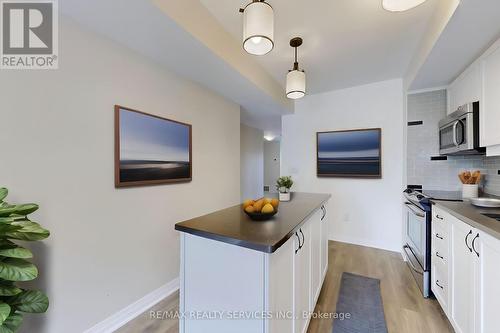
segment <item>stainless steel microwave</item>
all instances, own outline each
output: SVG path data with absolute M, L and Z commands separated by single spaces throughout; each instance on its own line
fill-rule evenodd
M 461 155 L 484 154 L 486 149 L 480 146 L 480 139 L 479 132 L 480 128 L 479 123 L 479 102 L 474 102 L 460 106 L 456 111 L 455 111 L 439 122 L 439 135 L 440 155 Z

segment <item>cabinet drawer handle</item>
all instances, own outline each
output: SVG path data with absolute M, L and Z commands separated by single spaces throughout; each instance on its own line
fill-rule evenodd
M 298 238 L 299 246 L 296 250 L 295 248 L 295 253 L 296 255 L 299 250 L 300 250 L 301 246 L 300 241 L 300 237 L 296 231 L 295 236 Z
M 466 235 L 465 239 L 465 243 L 470 252 L 472 253 L 472 249 L 473 248 L 469 247 L 468 242 L 468 238 L 471 234 L 472 236 L 472 231 L 471 229 L 467 235 Z
M 438 214 L 436 214 L 435 217 L 440 220 L 444 220 L 445 219 Z
M 323 221 L 326 215 L 326 209 L 324 205 L 321 206 L 321 207 L 323 214 L 321 217 L 321 221 Z
M 436 235 L 436 238 L 443 240 L 444 239 L 441 235 L 440 237 L 440 234 L 436 233 L 435 237 Z
M 436 256 L 441 259 L 444 260 L 444 257 L 439 254 L 439 252 L 436 252 Z
M 439 284 L 439 280 L 435 280 L 437 281 L 435 282 L 438 287 L 444 290 L 444 286 L 443 286 Z
M 305 242 L 305 238 L 303 233 L 301 229 L 299 230 L 301 234 L 303 239 L 302 244 L 303 245 L 299 247 L 302 248 Z
M 476 254 L 477 256 L 478 258 L 479 256 L 479 254 L 475 247 L 475 242 L 478 237 L 479 239 L 479 233 L 477 233 L 477 234 L 474 238 L 472 242 L 472 248 Z

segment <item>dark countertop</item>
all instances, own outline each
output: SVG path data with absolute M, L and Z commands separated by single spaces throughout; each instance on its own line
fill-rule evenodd
M 500 240 L 500 222 L 492 218 L 482 215 L 483 213 L 500 214 L 500 208 L 483 208 L 472 205 L 469 201 L 459 202 L 454 202 L 438 201 L 434 201 L 435 204 L 452 215 L 475 228 L 484 232 Z
M 287 202 L 280 202 L 277 214 L 271 220 L 259 222 L 251 220 L 244 212 L 241 205 L 234 206 L 176 224 L 175 229 L 179 231 L 189 233 L 198 236 L 248 248 L 268 253 L 273 253 L 290 238 L 308 217 L 326 201 L 332 196 L 328 194 L 306 193 L 297 193 L 292 193 L 291 201 Z

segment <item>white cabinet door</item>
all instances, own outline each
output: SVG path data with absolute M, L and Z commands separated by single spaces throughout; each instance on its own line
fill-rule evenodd
M 310 232 L 311 238 L 310 242 L 311 248 L 311 290 L 310 311 L 313 311 L 317 298 L 319 295 L 321 279 L 321 217 L 322 215 L 321 210 L 317 210 L 313 215 L 310 220 Z
M 291 237 L 287 242 L 280 247 L 275 253 L 267 254 L 268 258 L 269 283 L 268 287 L 269 295 L 269 305 L 268 310 L 275 315 L 269 322 L 269 328 L 267 332 L 272 333 L 294 333 L 294 322 L 292 316 L 294 308 L 293 306 L 294 290 L 293 280 L 294 278 L 294 265 L 295 249 L 298 248 L 298 243 Z
M 473 328 L 474 294 L 474 260 L 472 256 L 471 244 L 474 237 L 474 231 L 472 227 L 454 218 L 450 218 L 451 224 L 452 257 L 451 290 L 451 298 L 452 302 L 451 309 L 451 321 L 457 333 L 471 333 Z
M 476 265 L 476 296 L 475 323 L 476 333 L 495 333 L 500 332 L 500 317 L 498 312 L 500 308 L 500 241 L 486 234 L 479 232 L 474 237 L 478 235 L 474 243 L 474 250 L 478 252 L 474 254 Z
M 482 102 L 480 108 L 482 110 L 480 120 L 481 126 L 480 130 L 481 136 L 481 146 L 492 146 L 500 144 L 500 131 L 498 128 L 498 124 L 500 124 L 500 44 L 498 43 L 493 48 L 487 51 L 483 58 L 481 63 L 482 67 L 483 81 L 483 91 Z
M 448 114 L 456 111 L 459 106 L 469 103 L 481 100 L 482 83 L 481 80 L 481 69 L 479 63 L 474 63 L 468 68 L 449 86 L 447 91 L 448 101 Z
M 294 259 L 294 311 L 296 319 L 295 320 L 295 333 L 302 333 L 306 331 L 308 322 L 304 314 L 308 312 L 310 307 L 310 275 L 311 271 L 310 266 L 311 247 L 310 240 L 310 221 L 306 221 L 297 233 L 296 240 L 296 251 Z
M 322 282 L 326 273 L 328 264 L 328 223 L 327 206 L 327 202 L 323 206 L 322 210 L 321 223 L 321 276 L 320 278 Z M 320 288 L 321 290 L 321 285 Z

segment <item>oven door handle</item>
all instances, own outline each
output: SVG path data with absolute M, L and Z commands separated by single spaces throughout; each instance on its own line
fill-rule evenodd
M 404 251 L 407 257 L 408 261 L 408 262 L 413 270 L 418 273 L 418 274 L 423 275 L 423 270 L 418 269 L 414 264 L 411 259 L 411 256 L 414 254 L 412 253 L 408 253 L 407 249 L 408 250 L 410 250 L 410 252 L 411 252 L 411 249 L 410 249 L 408 245 L 404 245 L 403 247 L 403 251 Z
M 416 216 L 423 218 L 425 218 L 425 211 L 421 210 L 421 209 L 408 202 L 405 202 L 405 204 L 409 210 L 413 212 Z M 420 211 L 415 210 L 414 206 L 415 207 L 418 208 Z

